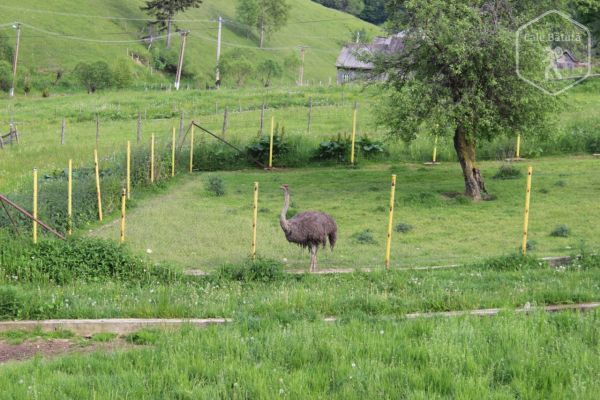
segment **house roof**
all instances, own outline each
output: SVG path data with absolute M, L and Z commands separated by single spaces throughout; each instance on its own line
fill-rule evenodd
M 359 69 L 370 70 L 374 68 L 373 64 L 364 60 L 370 55 L 378 53 L 384 53 L 389 54 L 397 52 L 401 50 L 403 46 L 403 40 L 404 34 L 403 32 L 387 37 L 377 37 L 369 44 L 346 44 L 341 50 L 336 62 L 336 67 L 350 69 Z

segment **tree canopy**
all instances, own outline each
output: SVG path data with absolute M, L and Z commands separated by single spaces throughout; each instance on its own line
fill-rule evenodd
M 545 11 L 552 1 L 527 0 L 389 0 L 388 7 L 397 10 L 392 23 L 405 26 L 404 50 L 391 56 L 379 56 L 376 62 L 378 72 L 389 74 L 386 108 L 382 121 L 389 127 L 391 135 L 410 141 L 419 133 L 428 133 L 437 136 L 451 136 L 464 174 L 466 194 L 477 201 L 485 197 L 485 186 L 476 162 L 476 144 L 483 140 L 490 140 L 502 135 L 531 134 L 543 134 L 557 106 L 556 99 L 523 82 L 516 74 L 515 33 L 519 26 Z M 546 50 L 540 46 L 529 46 L 521 56 L 520 68 L 525 70 L 539 68 Z
M 277 31 L 287 24 L 289 13 L 291 7 L 286 0 L 238 0 L 238 4 L 236 9 L 238 21 L 246 25 L 257 29 L 259 36 L 259 46 L 262 48 L 264 44 L 265 38 Z
M 202 2 L 202 0 L 147 0 L 141 9 L 156 18 L 156 22 L 163 30 L 167 28 L 167 48 L 170 48 L 171 28 L 172 19 L 178 12 L 183 12 L 189 8 L 198 8 Z

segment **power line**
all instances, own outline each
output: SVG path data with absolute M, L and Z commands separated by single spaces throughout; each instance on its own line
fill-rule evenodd
M 39 28 L 33 26 L 25 23 L 20 23 L 21 25 L 50 36 L 59 37 L 66 39 L 87 42 L 103 44 L 118 44 L 137 43 L 145 41 L 147 39 L 116 40 L 109 40 L 93 39 L 71 35 L 64 34 L 46 30 Z M 167 35 L 162 35 L 158 36 L 152 36 L 152 40 L 155 40 L 167 37 Z

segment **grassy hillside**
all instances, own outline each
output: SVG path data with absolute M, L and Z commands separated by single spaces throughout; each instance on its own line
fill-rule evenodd
M 0 6 L 0 30 L 12 37 L 15 31 L 7 24 L 18 21 L 23 23 L 21 55 L 21 68 L 34 68 L 38 70 L 70 70 L 80 61 L 90 62 L 103 60 L 111 64 L 120 59 L 127 59 L 127 50 L 148 56 L 146 46 L 134 41 L 146 34 L 147 16 L 139 8 L 144 2 L 140 0 L 106 0 L 81 2 L 73 0 L 57 0 L 49 3 L 39 0 L 4 0 Z M 293 54 L 299 55 L 299 46 L 307 46 L 305 69 L 305 79 L 315 81 L 328 79 L 335 76 L 335 61 L 342 43 L 350 40 L 352 30 L 365 29 L 371 36 L 380 32 L 378 28 L 347 14 L 321 6 L 309 0 L 293 0 L 289 24 L 266 42 L 264 50 L 257 49 L 256 38 L 248 37 L 246 30 L 235 21 L 236 0 L 205 0 L 201 7 L 177 16 L 176 28 L 191 30 L 186 53 L 188 68 L 197 74 L 197 83 L 211 82 L 215 64 L 217 27 L 216 18 L 220 15 L 225 19 L 222 54 L 242 50 L 252 52 L 255 62 L 271 57 L 281 62 L 284 58 Z M 139 77 L 148 74 L 147 70 L 131 61 Z M 287 80 L 296 79 L 296 70 L 286 72 Z M 172 44 L 176 50 L 179 46 L 179 38 L 175 37 Z

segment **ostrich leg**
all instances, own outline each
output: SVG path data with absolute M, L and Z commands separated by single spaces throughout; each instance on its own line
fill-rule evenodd
M 316 270 L 316 249 L 317 249 L 316 245 L 311 245 L 310 252 L 311 261 L 310 268 L 310 272 L 315 272 Z

